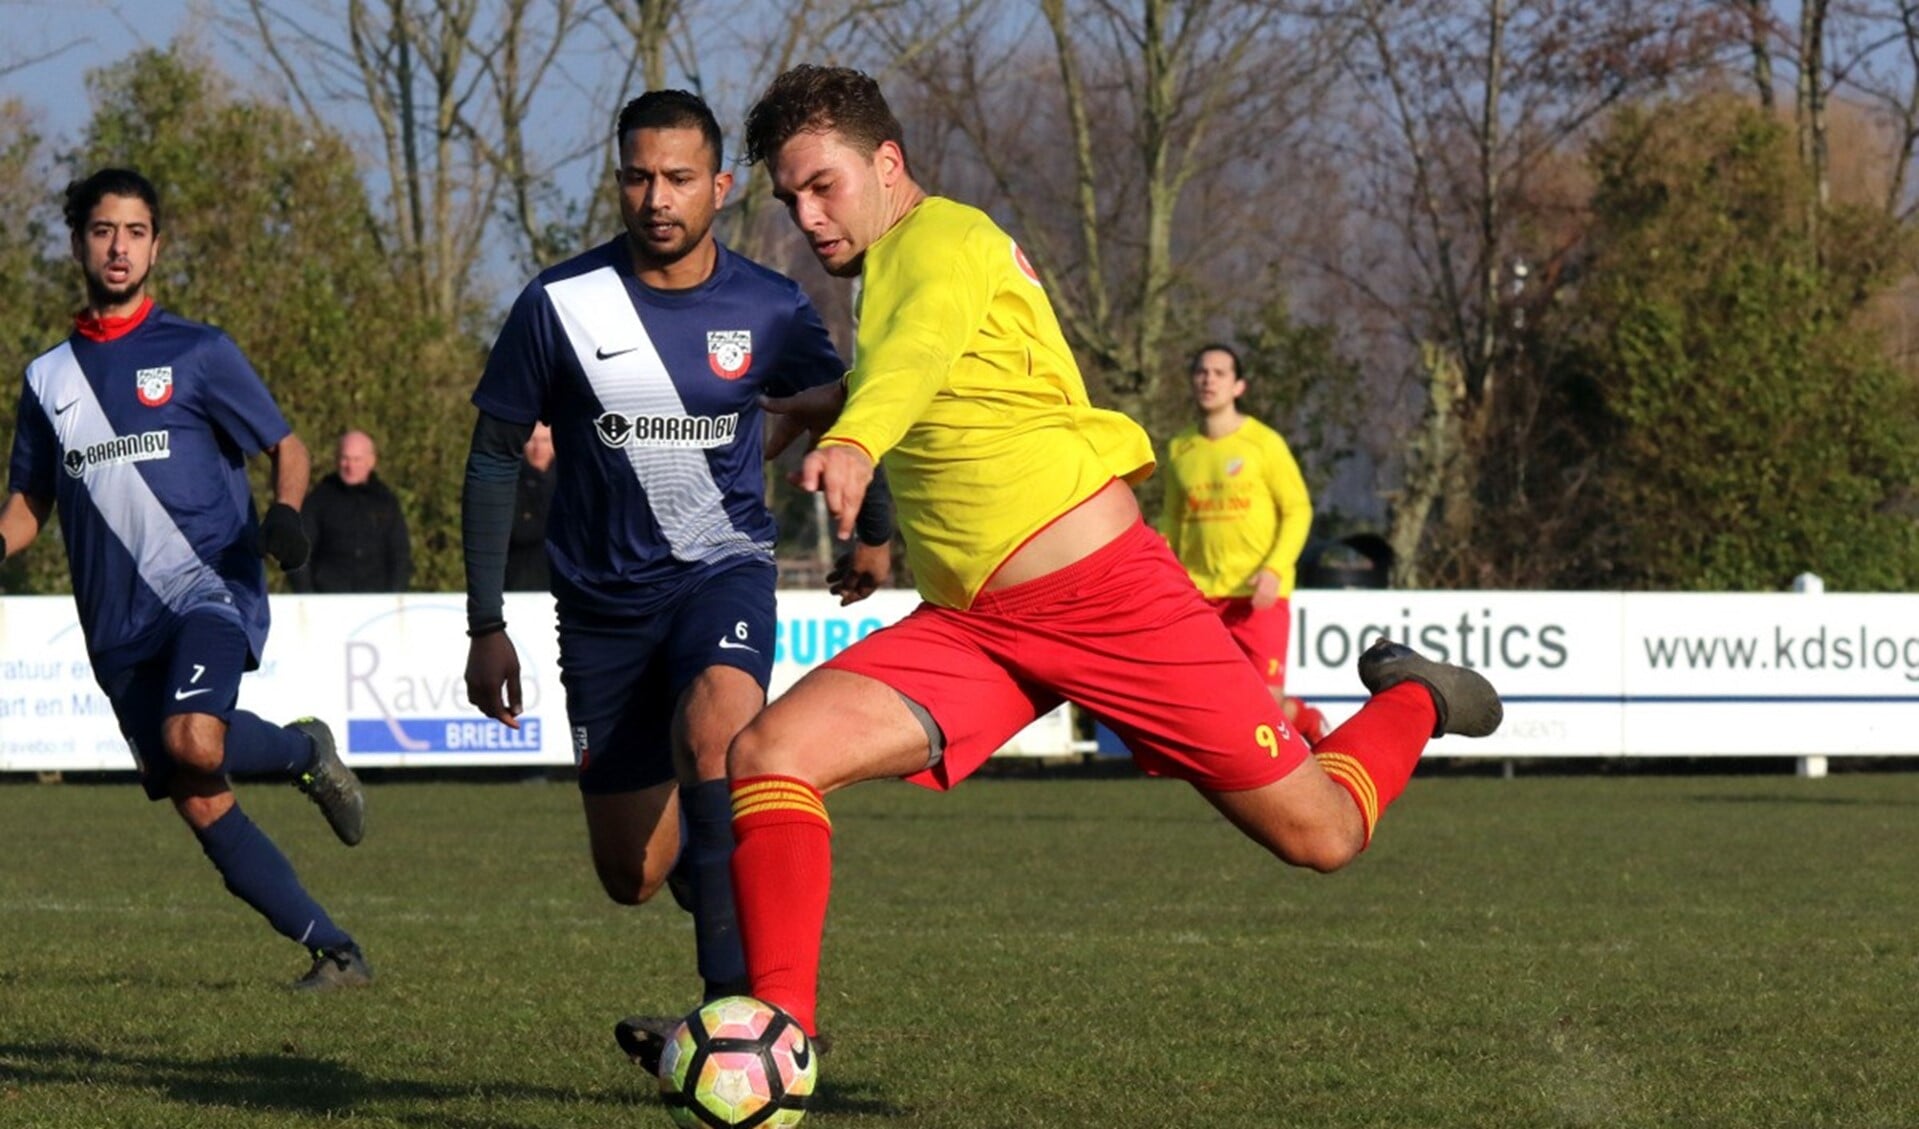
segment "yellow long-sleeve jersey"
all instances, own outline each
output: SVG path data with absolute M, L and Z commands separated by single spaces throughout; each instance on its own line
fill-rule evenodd
M 1310 530 L 1312 514 L 1308 492 L 1297 463 L 1283 437 L 1250 416 L 1231 434 L 1210 440 L 1195 427 L 1180 432 L 1169 443 L 1164 501 L 1158 527 L 1202 593 L 1210 597 L 1249 596 L 1258 571 L 1272 571 L 1280 580 L 1280 595 L 1289 597 L 1295 586 L 1297 561 Z
M 1094 408 L 1043 288 L 1016 243 L 983 212 L 944 198 L 928 197 L 866 251 L 857 310 L 856 352 L 843 411 L 820 445 L 850 445 L 885 463 L 911 570 L 923 598 L 937 605 L 965 609 L 999 565 L 1038 530 L 1118 478 L 1135 483 L 1153 472 L 1152 444 L 1143 429 L 1123 414 Z

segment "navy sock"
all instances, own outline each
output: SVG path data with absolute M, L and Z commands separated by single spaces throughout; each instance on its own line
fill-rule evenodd
M 249 712 L 236 710 L 229 719 L 221 771 L 227 774 L 292 776 L 304 771 L 313 760 L 313 745 L 307 735 L 299 731 L 270 723 Z
M 204 851 L 224 879 L 228 890 L 262 914 L 277 932 L 311 949 L 329 949 L 352 943 L 349 935 L 337 927 L 301 885 L 290 863 L 274 844 L 236 805 L 212 825 L 196 833 Z
M 727 780 L 718 778 L 681 791 L 687 838 L 681 860 L 692 879 L 698 968 L 705 982 L 708 999 L 745 990 L 747 979 L 745 960 L 740 938 L 732 886 L 731 861 L 733 846 L 731 799 Z

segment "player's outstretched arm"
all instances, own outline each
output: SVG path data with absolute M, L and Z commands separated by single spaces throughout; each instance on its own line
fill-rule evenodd
M 469 701 L 489 717 L 517 729 L 522 696 L 518 655 L 505 631 L 503 608 L 506 564 L 522 451 L 534 425 L 516 424 L 481 411 L 474 430 L 468 456 L 462 502 L 462 544 L 467 586 L 467 615 L 470 644 L 465 674 Z
M 52 509 L 52 501 L 20 491 L 10 493 L 4 506 L 0 508 L 0 562 L 15 553 L 25 550 L 36 538 Z
M 289 433 L 277 443 L 264 449 L 271 465 L 274 500 L 260 523 L 261 551 L 279 562 L 283 570 L 291 571 L 305 564 L 310 552 L 311 545 L 299 513 L 310 480 L 311 460 L 309 450 L 296 435 Z

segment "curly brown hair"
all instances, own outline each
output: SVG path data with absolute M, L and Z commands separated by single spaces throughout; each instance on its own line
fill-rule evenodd
M 63 214 L 70 232 L 77 235 L 85 228 L 94 208 L 108 195 L 141 199 L 150 209 L 152 234 L 157 235 L 161 232 L 161 209 L 157 191 L 152 183 L 139 172 L 126 168 L 110 167 L 98 170 L 84 179 L 70 182 L 64 192 Z
M 776 78 L 748 113 L 746 120 L 746 158 L 749 163 L 769 161 L 789 139 L 802 132 L 834 130 L 861 153 L 869 155 L 884 142 L 892 141 L 904 151 L 903 131 L 873 78 L 855 69 L 804 64 L 791 68 Z

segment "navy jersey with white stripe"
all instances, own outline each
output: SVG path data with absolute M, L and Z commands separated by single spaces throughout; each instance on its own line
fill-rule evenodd
M 797 283 L 720 246 L 713 274 L 697 288 L 657 291 L 635 279 L 624 236 L 543 272 L 521 293 L 496 341 L 472 402 L 487 414 L 521 425 L 544 419 L 552 429 L 558 475 L 546 533 L 556 595 L 583 608 L 623 612 L 704 569 L 744 557 L 771 560 L 776 526 L 765 502 L 760 394 L 783 395 L 839 379 L 845 370 L 817 313 Z
M 281 442 L 291 431 L 269 392 L 233 341 L 217 329 L 151 307 L 136 327 L 112 340 L 96 341 L 76 333 L 29 364 L 20 398 L 10 469 L 10 490 L 56 501 L 81 624 L 97 669 L 118 669 L 152 656 L 184 614 L 214 608 L 237 616 L 247 632 L 254 664 L 263 650 L 268 624 L 264 566 L 256 550 L 257 526 L 245 459 Z

